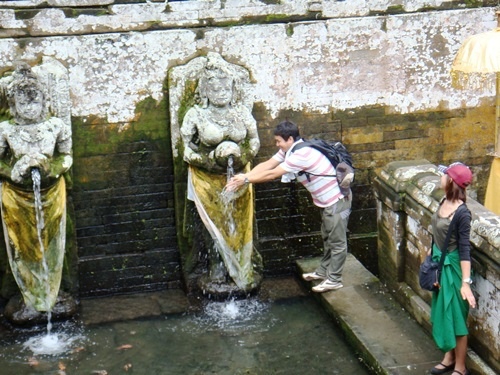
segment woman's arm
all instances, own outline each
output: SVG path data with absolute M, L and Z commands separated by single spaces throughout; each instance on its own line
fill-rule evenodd
M 471 289 L 471 285 L 469 281 L 471 274 L 471 261 L 461 261 L 460 264 L 462 272 L 462 283 L 460 291 L 463 299 L 468 301 L 470 307 L 475 309 L 476 305 L 476 301 Z
M 471 218 L 471 212 L 466 208 L 462 212 L 458 222 L 458 229 L 457 231 L 458 235 L 457 242 L 460 259 L 460 263 L 462 274 L 462 282 L 460 290 L 462 298 L 468 301 L 470 307 L 475 308 L 476 306 L 476 301 L 471 289 L 470 279 L 471 281 L 471 258 L 470 254 L 471 248 L 470 242 Z

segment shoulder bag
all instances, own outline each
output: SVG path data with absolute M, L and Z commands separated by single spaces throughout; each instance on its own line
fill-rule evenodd
M 438 291 L 440 287 L 439 283 L 440 281 L 441 272 L 448 249 L 448 246 L 451 235 L 456 226 L 457 219 L 460 215 L 459 216 L 459 211 L 462 206 L 462 204 L 456 211 L 450 224 L 442 251 L 441 257 L 439 262 L 432 261 L 432 249 L 433 245 L 431 245 L 431 255 L 427 255 L 424 261 L 420 266 L 419 273 L 419 281 L 420 287 L 426 290 L 431 291 Z M 431 243 L 434 244 L 434 241 Z M 458 235 L 457 238 L 458 241 Z

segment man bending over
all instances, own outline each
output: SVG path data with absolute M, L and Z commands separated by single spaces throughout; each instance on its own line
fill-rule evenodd
M 274 138 L 279 151 L 268 160 L 257 165 L 249 173 L 234 175 L 226 186 L 226 191 L 233 191 L 248 183 L 262 183 L 281 177 L 283 182 L 289 182 L 295 178 L 310 192 L 314 204 L 320 208 L 322 217 L 321 232 L 324 245 L 324 254 L 319 266 L 313 273 L 306 273 L 301 276 L 306 280 L 323 280 L 311 289 L 315 292 L 324 292 L 343 288 L 342 275 L 347 253 L 347 224 L 352 204 L 351 193 L 347 198 L 341 193 L 335 173 L 335 169 L 326 156 L 319 151 L 311 147 L 303 147 L 293 152 L 294 146 L 303 141 L 296 125 L 288 120 L 278 124 L 274 131 Z

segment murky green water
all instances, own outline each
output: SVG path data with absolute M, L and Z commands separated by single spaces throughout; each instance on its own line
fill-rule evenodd
M 33 354 L 33 348 L 26 347 L 26 341 L 34 336 L 45 337 L 46 333 L 17 334 L 16 340 L 0 338 L 0 375 L 41 374 L 73 375 L 86 374 L 142 374 L 146 375 L 181 374 L 259 375 L 274 374 L 368 374 L 351 349 L 346 346 L 331 319 L 311 297 L 298 297 L 265 304 L 256 300 L 208 303 L 203 313 L 169 316 L 151 320 L 137 320 L 83 328 L 73 325 L 55 326 L 53 332 L 60 335 L 61 340 L 68 340 L 67 352 L 53 355 Z

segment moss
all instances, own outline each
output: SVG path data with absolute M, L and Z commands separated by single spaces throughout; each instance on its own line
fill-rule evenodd
M 78 118 L 76 117 L 72 118 L 73 138 L 73 153 L 75 157 L 86 157 L 100 155 L 106 155 L 112 153 L 116 153 L 121 145 L 125 143 L 130 143 L 139 140 L 163 141 L 157 143 L 161 148 L 166 150 L 170 145 L 168 133 L 166 103 L 165 99 L 158 103 L 150 97 L 145 99 L 137 105 L 135 122 L 124 124 L 109 124 L 96 117 Z
M 109 11 L 104 7 L 97 7 L 95 8 L 62 8 L 64 15 L 68 18 L 76 18 L 81 15 L 98 16 L 102 16 L 109 15 Z
M 7 121 L 11 119 L 10 112 L 7 108 L 7 110 L 4 110 L 0 109 L 0 122 Z
M 294 34 L 294 28 L 292 24 L 287 24 L 286 27 L 286 34 L 289 38 L 290 37 Z
M 34 18 L 40 11 L 39 9 L 23 9 L 19 10 L 14 10 L 15 19 L 18 20 L 26 20 Z
M 196 95 L 197 81 L 193 80 L 187 80 L 185 83 L 185 88 L 181 98 L 180 103 L 178 114 L 178 124 L 182 124 L 183 119 L 188 110 L 196 103 Z
M 175 215 L 178 245 L 181 256 L 184 260 L 184 268 L 186 268 L 186 260 L 189 264 L 189 257 L 185 255 L 190 253 L 189 249 L 191 248 L 193 241 L 193 231 L 189 230 L 185 230 L 186 217 L 189 213 L 188 205 L 189 201 L 186 200 L 187 182 L 187 165 L 183 159 L 184 147 L 182 140 L 179 138 L 173 148 L 177 150 L 177 157 L 173 159 L 174 179 L 174 194 L 175 198 L 174 202 L 176 215 Z M 184 90 L 179 105 L 179 109 L 177 115 L 177 123 L 181 125 L 187 112 L 196 102 L 196 96 L 197 80 L 186 80 Z M 164 81 L 164 91 L 167 92 L 170 84 L 170 76 Z
M 481 0 L 465 0 L 465 4 L 467 8 L 479 8 L 483 6 L 483 1 Z
M 280 0 L 261 0 L 261 2 L 267 5 L 278 5 L 280 4 Z
M 160 149 L 165 152 L 170 150 L 170 140 L 169 123 L 167 107 L 167 100 L 165 95 L 163 101 L 157 102 L 152 98 L 147 98 L 138 104 L 135 111 L 137 120 L 134 126 L 135 139 L 147 139 L 151 141 L 161 141 L 157 142 Z
M 402 5 L 395 5 L 393 6 L 389 6 L 387 9 L 386 13 L 389 14 L 401 14 L 406 12 L 404 6 Z
M 288 20 L 290 17 L 290 15 L 284 14 L 270 14 L 265 16 L 265 20 L 267 23 L 274 22 L 279 22 L 284 20 Z

